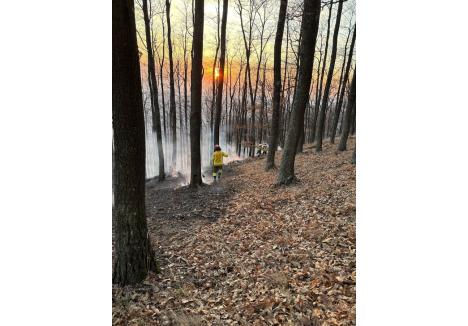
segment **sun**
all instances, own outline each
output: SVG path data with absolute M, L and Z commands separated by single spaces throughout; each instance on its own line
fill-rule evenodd
M 216 80 L 219 76 L 219 71 L 217 68 L 215 71 L 215 78 Z

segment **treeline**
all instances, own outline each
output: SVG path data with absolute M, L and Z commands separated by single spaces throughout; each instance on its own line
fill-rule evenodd
M 269 142 L 272 133 L 278 132 L 279 136 L 276 146 L 270 146 L 275 151 L 277 146 L 284 147 L 292 110 L 294 95 L 297 87 L 303 4 L 300 0 L 287 3 L 284 12 L 284 25 L 281 34 L 280 60 L 281 80 L 279 114 L 277 123 L 274 110 L 273 91 L 273 48 L 279 43 L 277 39 L 278 6 L 284 3 L 276 0 L 215 0 L 205 3 L 217 9 L 204 14 L 204 45 L 202 59 L 202 75 L 201 130 L 204 144 L 219 144 L 233 149 L 238 157 L 254 156 L 256 145 Z M 184 1 L 148 0 L 137 0 L 135 10 L 142 76 L 148 149 L 147 170 L 163 179 L 168 174 L 180 173 L 189 174 L 190 167 L 189 120 L 191 109 L 191 79 L 194 20 L 194 12 L 191 3 Z M 317 142 L 317 149 L 321 150 L 322 139 L 330 137 L 332 144 L 337 135 L 342 135 L 344 117 L 354 62 L 355 27 L 354 18 L 354 4 L 351 0 L 342 2 L 321 2 L 321 20 L 319 24 L 310 88 L 298 150 L 302 151 L 303 144 Z M 350 132 L 354 132 L 355 121 L 352 113 Z M 202 151 L 210 152 L 211 148 L 203 146 Z
M 216 15 L 205 20 L 205 0 L 194 0 L 190 6 L 185 1 L 183 9 L 177 13 L 178 33 L 173 33 L 171 4 L 169 0 L 157 3 L 150 0 L 137 0 L 136 7 L 132 0 L 113 0 L 113 49 L 114 207 L 115 255 L 113 283 L 131 284 L 142 280 L 148 270 L 155 268 L 144 215 L 145 134 L 153 135 L 156 142 L 159 180 L 163 181 L 167 173 L 173 173 L 184 168 L 190 176 L 190 187 L 202 186 L 202 151 L 210 148 L 202 149 L 202 137 L 209 137 L 209 144 L 230 144 L 238 156 L 254 156 L 256 145 L 267 142 L 269 146 L 265 169 L 274 168 L 276 151 L 279 145 L 283 153 L 278 172 L 277 184 L 289 184 L 295 180 L 294 169 L 295 155 L 302 151 L 304 143 L 314 143 L 316 152 L 321 152 L 323 140 L 329 137 L 331 144 L 339 137 L 338 150 L 346 150 L 348 135 L 355 133 L 356 117 L 355 97 L 356 89 L 354 4 L 351 0 L 322 2 L 318 0 L 288 2 L 268 0 L 217 0 Z M 214 33 L 207 34 L 203 30 L 207 24 L 214 24 Z M 211 51 L 204 52 L 204 42 L 212 42 Z M 140 22 L 142 16 L 143 27 L 136 29 Z M 236 17 L 236 21 L 229 22 L 228 18 Z

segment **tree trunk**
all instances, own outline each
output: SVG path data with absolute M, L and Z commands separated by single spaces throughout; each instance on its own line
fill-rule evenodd
M 355 106 L 352 111 L 351 121 L 350 126 L 350 135 L 354 135 L 355 134 L 356 124 L 356 113 Z
M 344 114 L 345 108 L 342 108 L 341 112 L 340 116 L 341 114 L 341 119 L 338 130 L 338 134 L 340 134 L 341 136 L 342 131 L 344 118 Z
M 163 119 L 163 127 L 165 142 L 167 145 L 167 138 L 168 140 L 167 133 L 166 113 L 165 96 L 163 77 L 164 66 L 165 56 L 165 33 L 164 22 L 163 18 L 161 18 L 162 28 L 163 29 L 162 34 L 162 55 L 160 58 L 160 73 L 161 95 L 162 99 Z M 158 54 L 159 56 L 159 51 Z M 166 153 L 167 155 L 167 150 Z
M 228 110 L 229 104 L 228 106 L 229 101 L 228 96 L 229 95 L 228 86 L 229 82 L 227 78 L 225 78 L 225 86 L 224 84 L 225 96 L 224 102 L 225 110 L 224 120 L 225 130 L 224 136 L 226 143 L 227 145 L 228 143 Z M 229 64 L 229 59 L 226 55 L 226 60 Z
M 177 60 L 176 70 L 177 80 L 178 103 L 179 121 L 179 141 L 180 146 L 179 150 L 182 154 L 184 152 L 184 148 L 183 129 L 183 124 L 182 103 L 181 88 L 180 81 L 181 77 L 180 68 L 180 62 L 181 61 Z M 180 160 L 180 164 L 181 165 L 183 170 L 183 158 L 181 155 Z
M 248 36 L 246 35 L 246 31 L 244 26 L 243 13 L 243 6 L 242 1 L 238 0 L 237 4 L 239 11 L 239 15 L 241 24 L 241 28 L 246 56 L 246 79 L 245 83 L 248 81 L 249 92 L 250 96 L 250 103 L 252 110 L 251 116 L 254 117 L 255 115 L 255 101 L 253 91 L 251 76 L 250 57 L 251 53 L 252 39 L 252 31 L 254 23 L 255 18 L 257 13 L 253 9 L 254 5 L 254 1 L 252 0 L 249 1 L 250 8 L 249 8 L 248 31 Z M 247 140 L 248 131 L 247 128 L 247 108 L 245 108 L 244 117 L 245 122 L 244 135 L 246 142 Z M 248 144 L 249 150 L 249 156 L 253 154 L 252 144 Z M 249 140 L 252 141 L 252 133 L 249 133 Z
M 327 135 L 325 136 L 330 137 L 330 131 L 331 127 L 333 118 L 333 111 L 332 109 L 334 101 L 335 103 L 336 93 L 335 95 L 331 100 L 329 106 L 329 110 L 327 110 L 326 122 L 325 126 L 324 135 Z M 336 102 L 335 104 L 335 109 L 336 107 Z
M 351 65 L 354 48 L 356 35 L 356 26 L 354 29 L 353 36 L 350 47 L 348 58 L 344 75 L 342 82 L 342 86 L 340 90 L 340 94 L 338 94 L 338 101 L 337 106 L 335 110 L 335 115 L 333 124 L 332 131 L 330 138 L 331 138 L 331 143 L 334 143 L 334 140 L 336 135 L 336 131 L 341 110 L 344 98 L 344 94 L 348 78 Z
M 347 107 L 345 112 L 343 124 L 343 130 L 341 136 L 340 142 L 338 148 L 339 151 L 346 151 L 347 143 L 350 127 L 353 110 L 355 110 L 356 96 L 356 68 L 353 74 L 353 77 L 351 87 L 349 92 L 348 99 Z
M 232 93 L 230 89 L 230 106 L 229 119 L 229 124 L 230 128 L 229 135 L 230 142 L 232 142 L 234 131 L 235 131 L 236 136 L 236 140 L 237 142 L 238 126 L 238 112 L 240 105 L 239 106 L 240 100 L 239 101 L 240 95 L 240 90 L 241 78 L 243 66 L 242 59 L 241 60 L 241 61 L 237 78 L 234 87 L 232 87 L 231 83 L 230 82 L 230 87 L 234 88 Z M 233 99 L 236 93 L 236 84 L 238 89 L 237 102 L 237 106 L 235 101 L 234 103 L 234 109 L 233 106 Z M 230 71 L 232 68 L 232 62 L 231 60 Z M 232 110 L 234 110 L 234 117 L 232 114 Z M 233 122 L 234 119 L 234 124 Z
M 168 47 L 169 61 L 170 67 L 169 75 L 170 85 L 170 122 L 172 138 L 172 158 L 171 167 L 174 173 L 176 168 L 177 156 L 177 129 L 175 96 L 174 75 L 173 54 L 172 47 L 171 32 L 170 9 L 171 4 L 169 0 L 166 0 L 166 9 L 167 27 Z
M 286 19 L 286 38 L 285 61 L 282 88 L 280 100 L 279 127 L 280 128 L 279 133 L 278 140 L 283 148 L 284 142 L 285 124 L 286 109 L 285 108 L 285 98 L 284 94 L 286 85 L 286 79 L 288 64 L 288 60 L 289 54 L 288 50 L 289 42 L 289 19 Z M 274 157 L 273 159 L 273 166 L 274 164 Z
M 221 27 L 221 37 L 220 44 L 221 48 L 220 59 L 220 64 L 218 78 L 218 82 L 216 98 L 216 110 L 215 114 L 214 135 L 214 145 L 219 144 L 219 136 L 221 116 L 222 100 L 224 80 L 225 57 L 226 51 L 226 30 L 228 7 L 228 0 L 223 0 L 223 9 Z
M 257 135 L 256 127 L 257 129 L 256 118 L 256 104 L 257 94 L 260 77 L 260 70 L 264 49 L 264 37 L 265 21 L 262 22 L 262 26 L 260 32 L 260 52 L 258 57 L 258 61 L 256 73 L 255 88 L 253 92 L 251 90 L 251 94 L 253 94 L 253 98 L 251 98 L 252 105 L 251 122 L 250 145 L 250 149 L 249 156 L 253 157 L 255 155 L 256 133 Z M 267 38 L 265 45 L 268 40 Z M 266 10 L 266 7 L 263 9 Z M 252 85 L 251 88 L 252 90 Z
M 264 118 L 265 98 L 265 92 L 266 72 L 266 66 L 267 62 L 265 60 L 264 64 L 263 73 L 263 77 L 261 87 L 261 101 L 260 112 L 259 129 L 260 127 L 259 134 L 259 143 L 262 143 L 263 139 L 263 135 L 264 129 L 263 131 Z
M 310 130 L 311 138 L 311 143 L 315 142 L 317 120 L 319 108 L 320 94 L 319 87 L 321 83 L 321 76 L 320 71 L 322 64 L 322 39 L 321 37 L 321 41 L 319 53 L 319 58 L 317 70 L 317 79 L 315 93 L 315 99 L 313 112 L 311 124 L 311 132 Z
M 240 120 L 240 143 L 241 147 L 239 149 L 239 153 L 238 155 L 240 156 L 243 138 L 245 138 L 246 130 L 246 121 L 244 121 L 244 116 L 246 115 L 247 107 L 247 74 L 248 70 L 247 69 L 245 70 L 244 83 L 242 95 L 242 98 L 240 114 L 241 115 Z M 245 144 L 245 139 L 244 141 L 244 146 Z
M 301 42 L 299 48 L 299 69 L 297 86 L 294 97 L 290 120 L 278 178 L 277 180 L 278 184 L 288 184 L 295 180 L 294 167 L 297 144 L 299 137 L 300 129 L 303 124 L 304 114 L 309 95 L 313 65 L 314 52 L 319 22 L 321 1 L 319 0 L 304 1 L 304 9 L 301 27 Z
M 195 187 L 202 185 L 201 162 L 201 150 L 200 146 L 201 126 L 202 72 L 203 44 L 204 10 L 204 0 L 194 0 L 194 22 L 193 31 L 192 54 L 191 91 L 190 133 L 191 159 L 191 171 L 190 186 Z
M 184 44 L 183 48 L 184 58 L 184 79 L 183 77 L 184 83 L 184 136 L 185 142 L 187 145 L 188 141 L 188 113 L 187 80 L 188 71 L 187 48 L 187 35 L 188 31 L 187 12 L 187 7 L 185 7 L 185 21 Z M 188 162 L 186 159 L 186 163 L 189 163 Z M 187 159 L 187 154 L 185 157 Z
M 158 147 L 159 171 L 158 180 L 161 181 L 165 179 L 164 153 L 163 150 L 162 138 L 161 121 L 160 116 L 157 83 L 155 68 L 153 51 L 151 39 L 150 19 L 149 17 L 147 0 L 143 0 L 143 9 L 145 28 L 146 44 L 148 56 L 148 65 L 149 85 L 151 97 L 152 111 L 152 123 L 153 129 L 156 133 L 157 143 Z
M 315 128 L 314 141 L 318 140 L 317 139 L 318 124 L 319 124 L 320 107 L 321 103 L 323 87 L 323 82 L 327 60 L 329 38 L 330 32 L 330 23 L 332 14 L 332 10 L 333 2 L 330 2 L 329 13 L 328 19 L 327 22 L 327 31 L 325 43 L 325 47 L 323 59 L 322 68 L 320 76 L 319 90 L 316 95 L 316 99 L 317 115 L 315 123 Z
M 334 134 L 336 134 L 336 127 L 338 123 L 341 110 L 338 109 L 338 105 L 342 88 L 344 84 L 343 80 L 344 74 L 346 67 L 347 59 L 346 61 L 347 55 L 349 38 L 351 35 L 351 29 L 349 29 L 345 45 L 344 50 L 343 60 L 340 74 L 337 95 L 337 100 L 335 106 L 335 108 L 332 121 L 330 127 L 329 133 L 330 139 L 330 143 L 334 145 Z M 335 126 L 335 122 L 336 120 L 336 124 Z M 333 139 L 332 137 L 333 134 Z
M 284 121 L 283 126 L 284 124 L 283 133 L 283 148 L 286 137 L 286 134 L 288 130 L 290 116 L 291 108 L 290 109 L 291 103 L 290 99 L 291 97 L 291 89 L 292 91 L 291 83 L 291 79 L 292 79 L 291 75 L 291 71 L 290 69 L 288 73 L 287 86 L 287 94 L 285 106 L 284 115 Z
M 112 280 L 113 283 L 123 285 L 139 283 L 145 279 L 149 270 L 157 270 L 154 255 L 148 235 L 145 212 L 145 131 L 141 84 L 133 1 L 115 0 L 112 6 L 113 35 L 112 40 L 112 71 L 113 109 L 114 163 L 114 205 L 113 214 L 115 218 L 115 257 Z
M 313 110 L 310 99 L 312 97 L 312 93 L 314 92 L 311 91 L 309 96 L 309 100 L 306 108 L 305 119 L 304 138 L 304 143 L 310 143 L 310 137 L 311 121 L 311 117 L 313 113 Z M 313 83 L 313 78 L 312 76 L 311 84 L 311 88 L 312 90 L 314 86 Z
M 213 62 L 212 71 L 212 96 L 210 108 L 210 125 L 211 139 L 212 143 L 214 139 L 214 116 L 217 97 L 216 96 L 216 91 L 217 87 L 216 80 L 216 71 L 218 56 L 220 45 L 220 0 L 217 0 L 217 25 L 216 44 L 216 48 Z
M 296 149 L 296 154 L 301 153 L 303 152 L 304 136 L 304 119 L 299 123 L 303 126 L 299 128 L 299 136 Z
M 318 152 L 322 151 L 322 143 L 324 130 L 325 118 L 326 113 L 328 104 L 329 97 L 331 84 L 333 78 L 333 74 L 335 65 L 337 49 L 338 34 L 340 25 L 342 9 L 343 5 L 343 1 L 339 1 L 338 8 L 336 19 L 332 43 L 332 49 L 329 68 L 324 91 L 323 96 L 322 102 L 320 107 L 318 119 L 317 123 L 317 127 L 316 144 L 315 151 Z M 330 17 L 331 15 L 332 4 L 330 4 Z M 328 29 L 330 26 L 330 18 L 329 16 Z M 328 31 L 327 33 L 327 43 L 328 41 Z

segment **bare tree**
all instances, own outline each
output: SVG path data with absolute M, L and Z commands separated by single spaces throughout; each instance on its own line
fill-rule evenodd
M 237 152 L 239 156 L 241 153 L 241 149 L 242 141 L 246 142 L 247 126 L 247 104 L 246 106 L 247 98 L 247 90 L 248 76 L 247 78 L 248 73 L 247 64 L 244 73 L 244 79 L 242 93 L 242 98 L 239 110 L 239 124 L 238 122 L 239 134 L 238 148 Z M 245 151 L 245 146 L 244 149 Z
M 184 148 L 183 126 L 182 102 L 181 89 L 181 79 L 180 66 L 180 62 L 178 58 L 176 66 L 177 86 L 178 98 L 179 122 L 179 135 L 180 147 L 180 151 L 183 152 Z M 184 162 L 182 157 L 180 157 L 181 163 L 182 167 Z
M 330 26 L 332 14 L 332 9 L 333 3 L 332 0 L 329 4 L 329 13 L 327 23 L 327 30 L 325 44 L 325 48 L 323 58 L 322 68 L 320 76 L 319 89 L 316 95 L 316 108 L 317 118 L 315 122 L 315 131 L 314 142 L 317 138 L 317 134 L 319 121 L 320 104 L 322 96 L 323 84 L 323 79 L 325 74 L 325 70 L 327 61 L 328 47 L 330 31 Z
M 112 280 L 113 283 L 123 285 L 139 283 L 146 278 L 148 271 L 157 269 L 154 256 L 148 234 L 145 210 L 145 130 L 140 73 L 133 0 L 114 0 L 112 4 L 112 61 L 113 121 L 114 169 L 113 173 L 114 197 L 114 206 L 113 210 L 115 238 L 115 257 Z
M 345 151 L 347 147 L 347 143 L 351 122 L 352 115 L 355 110 L 356 106 L 356 69 L 354 69 L 353 77 L 348 97 L 348 101 L 346 110 L 344 115 L 344 119 L 343 123 L 344 123 L 340 141 L 338 148 L 339 151 Z
M 214 118 L 217 83 L 216 85 L 217 74 L 216 70 L 217 66 L 218 55 L 220 47 L 220 0 L 217 0 L 217 14 L 216 19 L 217 23 L 216 44 L 216 48 L 213 62 L 212 71 L 212 96 L 210 106 L 210 112 L 209 110 L 210 116 L 210 126 L 211 136 L 213 136 Z
M 343 5 L 343 1 L 340 1 L 338 5 L 338 9 L 336 17 L 335 25 L 332 43 L 332 49 L 329 68 L 324 91 L 322 102 L 319 113 L 315 148 L 316 152 L 322 151 L 322 144 L 325 116 L 327 109 L 328 102 L 330 93 L 330 89 L 334 71 L 337 50 L 338 36 L 341 19 L 342 9 Z
M 163 54 L 159 55 L 159 51 L 157 51 L 160 70 L 160 74 L 161 96 L 162 102 L 163 116 L 163 125 L 164 137 L 167 142 L 167 129 L 166 116 L 165 95 L 163 77 L 164 68 L 165 54 L 165 29 L 164 18 L 162 14 L 161 18 L 162 32 L 162 53 Z
M 252 50 L 253 32 L 253 28 L 258 8 L 258 4 L 253 0 L 249 0 L 248 17 L 246 27 L 244 24 L 244 5 L 241 0 L 237 0 L 236 5 L 237 10 L 240 18 L 241 24 L 241 29 L 243 38 L 246 57 L 246 66 L 244 82 L 244 89 L 248 86 L 250 97 L 250 102 L 252 110 L 252 115 L 255 116 L 255 98 L 252 84 L 251 73 L 251 66 L 250 61 Z M 245 126 L 243 134 L 247 137 L 247 116 L 246 99 L 243 95 L 243 100 L 244 116 L 245 122 L 242 124 Z M 248 144 L 249 150 L 249 155 L 252 151 L 252 135 L 250 135 L 250 144 Z M 246 93 L 244 90 L 244 95 Z
M 228 88 L 229 82 L 228 78 L 224 78 L 224 91 L 225 95 L 224 104 L 225 109 L 224 120 L 225 130 L 226 128 L 225 135 L 226 143 L 228 143 L 227 135 L 228 131 L 227 129 L 228 125 L 228 110 L 229 104 L 228 106 L 229 101 L 228 96 L 229 98 L 229 92 Z M 226 57 L 225 61 L 226 61 L 228 66 L 229 66 L 229 58 L 228 53 L 226 53 Z M 228 68 L 227 66 L 226 69 L 226 74 L 228 74 Z M 221 125 L 222 123 L 222 116 L 221 118 Z
M 220 64 L 218 76 L 218 81 L 216 101 L 215 123 L 214 126 L 214 144 L 219 144 L 219 133 L 220 129 L 221 113 L 224 78 L 225 59 L 226 51 L 226 31 L 228 8 L 228 0 L 223 0 L 223 9 L 221 25 L 221 37 L 220 44 L 221 48 L 220 59 Z
M 299 128 L 303 122 L 305 109 L 308 100 L 312 74 L 314 53 L 320 15 L 320 0 L 304 1 L 303 17 L 301 27 L 301 40 L 299 48 L 299 68 L 297 87 L 295 91 L 291 116 L 282 159 L 277 181 L 280 184 L 288 184 L 295 180 L 294 167 L 297 144 L 299 136 Z
M 318 63 L 317 72 L 317 76 L 315 92 L 315 99 L 313 113 L 311 116 L 310 142 L 312 143 L 315 141 L 316 129 L 316 122 L 317 120 L 319 107 L 320 97 L 319 87 L 320 83 L 320 76 L 321 78 L 320 70 L 322 63 L 322 55 L 323 39 L 321 36 L 321 39 L 319 51 Z
M 151 98 L 152 116 L 152 125 L 153 129 L 156 133 L 157 144 L 158 148 L 158 153 L 159 171 L 158 180 L 161 181 L 165 179 L 165 173 L 164 156 L 162 140 L 161 120 L 160 117 L 158 93 L 157 83 L 153 51 L 150 24 L 150 14 L 148 8 L 148 0 L 143 0 L 143 10 L 145 29 L 146 45 L 148 56 L 148 78 Z M 151 6 L 151 0 L 150 1 L 150 8 Z
M 341 112 L 341 108 L 343 103 L 344 97 L 345 87 L 348 80 L 349 73 L 351 65 L 354 48 L 355 44 L 356 34 L 356 26 L 354 26 L 354 30 L 347 61 L 346 68 L 343 79 L 342 84 L 342 86 L 340 90 L 340 94 L 338 94 L 338 101 L 337 106 L 335 112 L 335 119 L 334 119 L 331 137 L 331 142 L 334 143 L 334 139 L 336 134 L 337 125 L 338 125 L 339 112 Z
M 229 142 L 232 142 L 234 132 L 233 119 L 235 120 L 237 125 L 238 117 L 238 108 L 241 106 L 238 104 L 233 106 L 233 99 L 236 94 L 236 85 L 239 89 L 238 95 L 240 92 L 240 80 L 242 73 L 243 66 L 242 57 L 241 57 L 239 69 L 237 77 L 233 87 L 232 82 L 232 58 L 229 67 L 229 90 L 230 104 L 228 122 L 228 138 Z M 236 142 L 237 140 L 237 127 L 236 130 Z M 234 113 L 233 111 L 234 108 Z
M 289 69 L 287 75 L 286 99 L 285 102 L 283 112 L 283 146 L 284 148 L 284 145 L 288 128 L 290 116 L 290 114 L 291 108 L 290 110 L 291 102 L 290 100 L 291 96 L 291 92 L 293 88 L 291 81 L 292 79 L 292 69 Z
M 280 104 L 281 102 L 280 109 L 280 119 L 283 123 L 281 124 L 280 131 L 280 139 L 279 139 L 281 146 L 284 146 L 285 131 L 287 128 L 287 124 L 285 127 L 286 117 L 285 119 L 286 113 L 286 108 L 285 95 L 287 75 L 288 70 L 289 46 L 289 19 L 287 16 L 286 21 L 286 39 L 285 60 L 283 76 L 282 89 Z M 288 89 L 289 91 L 289 84 Z
M 188 50 L 187 39 L 188 29 L 189 31 L 188 21 L 187 4 L 188 3 L 184 2 L 184 10 L 185 8 L 184 17 L 184 22 L 185 26 L 184 33 L 183 52 L 184 66 L 184 75 L 183 79 L 184 83 L 184 119 L 185 117 L 184 125 L 186 130 L 184 131 L 187 131 L 188 121 L 188 107 L 187 86 L 188 77 L 187 79 L 188 69 L 188 60 L 187 56 Z
M 263 66 L 263 77 L 261 83 L 261 103 L 260 108 L 259 127 L 260 129 L 258 134 L 259 136 L 259 143 L 262 143 L 263 139 L 264 127 L 264 116 L 266 96 L 265 92 L 266 76 L 266 72 L 267 60 L 265 60 Z
M 201 107 L 202 85 L 202 70 L 203 48 L 204 6 L 204 0 L 194 0 L 194 22 L 193 31 L 192 54 L 191 90 L 191 101 L 190 124 L 191 168 L 190 186 L 195 187 L 202 185 L 201 162 L 201 150 L 200 146 L 201 126 Z
M 287 5 L 287 0 L 281 0 L 274 48 L 274 66 L 273 70 L 274 75 L 273 80 L 273 106 L 271 124 L 271 128 L 269 144 L 269 150 L 267 155 L 266 170 L 272 169 L 275 164 L 275 155 L 278 144 L 279 132 L 279 128 L 281 92 L 281 52 Z
M 254 49 L 256 53 L 258 62 L 256 72 L 255 87 L 252 92 L 252 86 L 250 82 L 251 105 L 252 103 L 251 116 L 251 125 L 249 141 L 250 145 L 249 156 L 255 156 L 256 132 L 256 102 L 259 83 L 260 77 L 260 70 L 262 62 L 264 55 L 265 48 L 272 34 L 271 33 L 265 37 L 265 30 L 268 17 L 267 16 L 267 11 L 268 9 L 266 1 L 262 1 L 259 5 L 254 5 L 255 13 L 254 17 L 258 15 L 260 22 L 260 26 L 258 26 L 254 23 L 259 33 L 260 45 L 257 51 L 257 47 L 255 45 Z M 260 9 L 263 9 L 263 16 Z
M 333 119 L 330 128 L 330 143 L 334 144 L 334 140 L 341 110 L 341 107 L 339 107 L 340 96 L 342 87 L 344 87 L 345 83 L 343 79 L 346 67 L 347 60 L 346 59 L 347 55 L 349 38 L 351 35 L 351 28 L 349 28 L 348 34 L 346 40 L 344 51 L 342 66 L 339 80 L 339 84 L 337 94 L 337 102 L 335 106 L 335 111 L 333 115 Z
M 170 122 L 172 137 L 172 158 L 171 167 L 174 172 L 176 167 L 177 155 L 177 131 L 176 110 L 175 97 L 174 74 L 173 53 L 172 46 L 171 31 L 170 10 L 171 2 L 168 0 L 166 0 L 166 8 L 167 30 L 168 45 L 169 63 L 169 70 L 170 92 Z

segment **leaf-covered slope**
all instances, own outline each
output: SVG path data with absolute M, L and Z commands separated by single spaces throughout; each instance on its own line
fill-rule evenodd
M 274 187 L 277 171 L 264 172 L 265 159 L 251 159 L 229 167 L 220 183 L 202 188 L 197 192 L 187 189 L 165 189 L 149 188 L 147 196 L 148 224 L 161 266 L 161 275 L 151 275 L 141 287 L 113 288 L 113 323 L 119 325 L 355 325 L 355 167 L 351 162 L 352 150 L 341 153 L 324 143 L 324 151 L 316 155 L 309 146 L 296 158 L 296 174 L 300 182 L 288 187 Z M 350 139 L 349 148 L 354 148 L 354 139 Z

